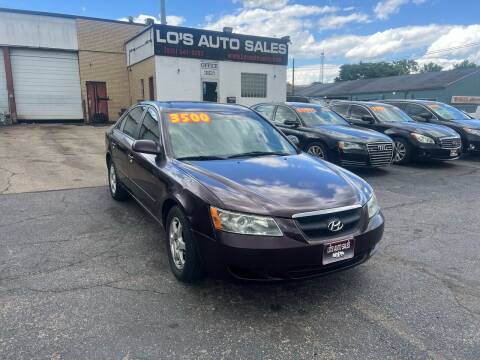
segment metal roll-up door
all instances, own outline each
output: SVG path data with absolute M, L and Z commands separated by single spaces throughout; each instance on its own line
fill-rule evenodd
M 11 55 L 12 71 L 17 113 L 18 119 L 29 120 L 75 120 L 83 118 L 79 72 L 78 57 L 77 53 L 56 51 L 25 49 L 11 49 Z
M 3 53 L 1 46 L 0 48 L 0 116 L 1 118 L 3 114 L 7 114 L 9 112 L 8 105 L 8 95 L 6 83 L 6 78 Z

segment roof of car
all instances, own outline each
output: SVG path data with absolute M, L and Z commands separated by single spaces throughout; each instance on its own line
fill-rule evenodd
M 383 102 L 377 101 L 379 102 L 373 101 L 369 101 L 341 100 L 332 100 L 330 104 L 332 105 L 339 104 L 346 104 L 350 105 L 353 104 L 358 105 L 373 106 L 377 106 L 390 105 L 388 104 Z
M 215 111 L 242 112 L 249 111 L 249 108 L 241 105 L 233 104 L 224 104 L 209 102 L 182 101 L 142 101 L 141 104 L 146 104 L 155 105 L 163 110 L 179 110 L 186 111 L 184 110 L 207 111 Z
M 385 99 L 387 100 L 382 100 L 380 101 L 385 103 L 396 102 L 415 103 L 427 104 L 438 103 L 440 103 L 441 102 L 430 100 L 412 99 Z

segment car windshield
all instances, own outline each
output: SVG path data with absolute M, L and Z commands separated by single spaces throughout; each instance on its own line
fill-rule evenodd
M 268 155 L 289 155 L 296 154 L 295 148 L 271 124 L 252 111 L 248 112 L 170 112 L 166 113 L 166 119 L 168 132 L 174 157 L 180 160 L 198 160 L 223 159 L 232 157 Z
M 438 115 L 444 119 L 449 120 L 470 120 L 471 118 L 464 113 L 452 106 L 446 104 L 440 103 L 431 103 L 427 104 L 427 106 Z
M 372 112 L 376 115 L 377 119 L 381 122 L 412 122 L 413 120 L 404 112 L 398 108 L 393 106 L 385 105 L 374 105 L 369 107 Z
M 315 105 L 301 105 L 297 106 L 293 106 L 301 118 L 307 126 L 332 125 L 349 125 L 349 123 L 339 115 L 333 111 L 327 108 L 321 106 Z

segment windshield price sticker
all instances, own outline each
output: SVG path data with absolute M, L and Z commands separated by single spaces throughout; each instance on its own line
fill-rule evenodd
M 169 118 L 170 123 L 209 123 L 211 119 L 209 115 L 205 113 L 195 113 L 189 112 L 191 113 L 170 113 L 168 114 Z
M 297 112 L 302 113 L 313 113 L 317 111 L 313 108 L 297 108 Z
M 428 107 L 434 110 L 437 109 L 441 108 L 440 107 L 439 105 L 435 104 L 429 104 Z
M 385 109 L 385 107 L 381 106 L 373 106 L 372 105 L 371 110 L 376 111 L 384 111 Z

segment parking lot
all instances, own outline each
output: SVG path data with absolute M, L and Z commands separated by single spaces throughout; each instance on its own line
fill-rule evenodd
M 386 358 L 478 359 L 480 355 L 480 214 L 478 208 L 480 193 L 480 157 L 469 156 L 455 162 L 418 164 L 381 169 L 355 171 L 374 187 L 386 218 L 385 234 L 379 252 L 367 263 L 350 270 L 308 281 L 277 284 L 248 284 L 206 279 L 196 285 L 187 286 L 176 281 L 170 271 L 161 228 L 134 202 L 119 203 L 111 199 L 106 183 L 103 136 L 104 127 L 64 126 L 0 127 L 0 325 L 0 358 L 88 358 L 143 359 L 147 358 L 216 359 L 333 359 Z

